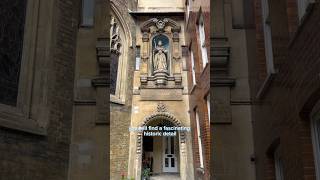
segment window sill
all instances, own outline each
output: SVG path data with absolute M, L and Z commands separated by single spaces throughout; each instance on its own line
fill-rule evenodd
M 115 104 L 124 105 L 125 105 L 125 100 L 117 97 L 114 95 L 110 95 L 110 102 Z
M 38 123 L 34 120 L 33 119 L 29 119 L 26 115 L 21 112 L 20 113 L 18 108 L 12 107 L 5 105 L 1 104 L 0 107 L 0 126 L 9 129 L 11 129 L 28 133 L 43 136 L 47 135 L 47 131 L 44 127 L 40 127 Z

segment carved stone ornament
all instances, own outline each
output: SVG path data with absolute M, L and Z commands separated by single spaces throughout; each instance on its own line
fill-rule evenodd
M 164 31 L 164 28 L 167 26 L 171 26 L 172 28 L 172 32 L 179 32 L 181 31 L 181 27 L 178 24 L 178 23 L 173 20 L 169 18 L 160 19 L 156 18 L 152 18 L 142 24 L 141 29 L 142 32 L 149 32 L 151 26 L 156 26 L 158 29 L 158 31 Z
M 155 19 L 157 18 L 153 19 L 153 20 L 155 23 L 158 29 L 163 30 L 163 29 L 168 21 L 169 20 L 167 18 L 162 19 L 164 20 Z
M 115 19 L 116 18 L 112 16 L 111 18 L 111 22 L 110 37 L 111 37 L 110 48 L 111 52 L 116 54 L 119 55 L 121 54 L 121 45 L 122 47 L 121 39 L 119 31 L 119 26 Z
M 164 103 L 160 102 L 159 102 L 157 106 L 157 112 L 167 112 L 168 111 L 166 105 Z

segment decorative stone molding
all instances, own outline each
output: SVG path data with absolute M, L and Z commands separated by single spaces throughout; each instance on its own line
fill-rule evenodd
M 111 21 L 110 26 L 111 26 L 110 31 L 111 42 L 110 47 L 111 52 L 117 54 L 117 55 L 121 54 L 121 49 L 122 45 L 121 38 L 119 32 L 119 28 L 118 21 L 117 23 L 115 19 L 112 15 L 111 17 Z
M 158 113 L 163 112 L 167 112 L 168 111 L 166 105 L 164 103 L 160 102 L 159 102 L 157 106 L 157 112 L 160 112 Z
M 178 34 L 181 30 L 181 28 L 178 24 L 178 23 L 173 20 L 169 18 L 160 19 L 154 18 L 152 18 L 148 20 L 141 25 L 141 31 L 144 32 L 149 32 L 150 30 L 149 28 L 152 26 L 156 26 L 158 29 L 158 31 L 163 31 L 163 29 L 167 26 L 171 26 L 172 28 L 172 32 L 178 32 Z
M 141 124 L 140 127 L 146 126 L 148 124 L 152 121 L 155 120 L 161 119 L 166 120 L 174 124 L 174 126 L 180 127 L 184 125 L 173 115 L 169 113 L 167 108 L 165 104 L 161 102 L 159 102 L 155 113 L 148 116 L 145 119 Z M 143 132 L 138 132 L 137 135 L 137 147 L 136 151 L 137 155 L 137 158 L 140 158 L 142 151 Z M 186 136 L 185 132 L 181 131 L 180 133 L 179 131 L 180 137 L 180 142 L 181 152 L 185 154 L 185 150 Z
M 109 45 L 110 39 L 108 38 L 98 38 L 96 48 L 97 56 L 97 60 L 99 68 L 99 74 L 101 75 L 105 75 L 109 74 L 110 70 L 110 65 L 108 60 L 110 56 Z
M 228 43 L 228 38 L 224 37 L 213 37 L 215 38 L 211 38 L 211 46 L 210 53 L 211 57 L 210 72 L 210 77 L 211 75 L 210 82 L 211 86 L 216 87 L 234 87 L 236 82 L 234 78 L 229 77 L 229 64 L 231 53 L 231 49 Z
M 162 87 L 174 88 L 182 85 L 181 64 L 181 49 L 179 43 L 179 33 L 181 32 L 181 28 L 178 23 L 173 20 L 169 18 L 157 19 L 159 18 L 152 18 L 142 23 L 141 27 L 142 37 L 142 46 L 141 59 L 142 59 L 140 72 L 141 76 L 140 80 L 141 88 L 148 88 L 152 87 L 164 88 Z M 166 51 L 161 51 L 166 54 L 167 65 L 167 69 L 153 69 L 154 57 L 154 53 L 159 51 L 155 51 L 158 47 L 163 49 Z M 156 39 L 158 44 L 159 40 L 166 43 L 162 46 L 155 43 Z
M 212 42 L 211 47 L 211 53 L 213 73 L 217 75 L 227 75 L 228 73 L 228 69 L 230 57 L 230 47 L 228 44 L 228 39 L 226 38 L 212 38 L 211 41 Z

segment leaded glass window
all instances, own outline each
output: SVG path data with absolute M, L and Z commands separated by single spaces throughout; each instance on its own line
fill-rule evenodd
M 114 17 L 112 17 L 111 20 L 111 30 L 110 28 L 111 43 L 110 48 L 111 46 L 111 52 L 110 77 L 111 82 L 110 85 L 110 90 L 111 94 L 116 94 L 117 87 L 118 75 L 119 62 L 121 54 L 122 46 L 121 39 L 119 31 L 120 30 L 119 27 L 118 23 Z
M 20 70 L 23 46 L 24 30 L 25 19 L 26 13 L 27 0 L 1 0 L 0 3 L 0 103 L 13 106 L 16 106 L 18 93 L 19 79 Z
M 110 81 L 111 79 L 110 88 L 110 92 L 111 94 L 115 94 L 116 90 L 117 80 L 118 68 L 119 62 L 119 58 L 115 53 L 111 53 L 111 61 L 110 68 L 111 66 L 110 71 Z

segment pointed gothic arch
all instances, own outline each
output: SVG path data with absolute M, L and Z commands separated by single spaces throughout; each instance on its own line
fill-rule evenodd
M 126 96 L 126 88 L 127 84 L 126 79 L 128 72 L 128 60 L 129 48 L 132 47 L 132 39 L 130 30 L 129 26 L 114 3 L 111 1 L 111 7 L 110 38 L 110 48 L 111 52 L 110 73 L 110 101 L 114 103 L 121 104 L 125 104 Z

